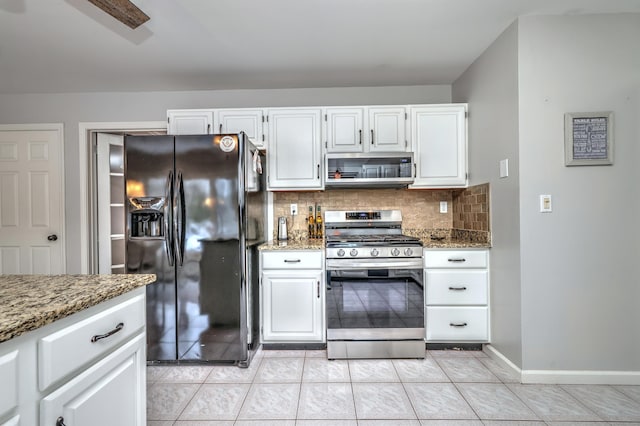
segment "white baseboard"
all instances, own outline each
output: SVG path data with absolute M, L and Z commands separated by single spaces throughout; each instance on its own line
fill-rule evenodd
M 522 370 L 505 356 L 491 345 L 485 345 L 484 352 L 494 360 L 501 363 L 503 366 L 512 370 L 521 377 L 521 383 L 528 384 L 594 384 L 617 385 L 640 385 L 640 371 L 612 371 L 590 370 Z

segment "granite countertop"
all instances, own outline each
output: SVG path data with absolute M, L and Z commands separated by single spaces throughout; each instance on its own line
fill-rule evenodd
M 323 250 L 325 247 L 325 240 L 313 240 L 303 239 L 301 240 L 289 240 L 285 243 L 277 241 L 269 241 L 259 246 L 259 250 Z M 432 240 L 429 236 L 421 238 L 424 248 L 428 249 L 469 248 L 491 248 L 490 244 L 485 242 L 473 242 L 466 240 L 448 238 L 440 241 Z
M 6 341 L 25 333 L 39 328 L 58 320 L 143 286 L 153 283 L 156 279 L 155 275 L 149 274 L 121 275 L 0 275 L 0 342 Z
M 297 239 L 299 240 L 275 241 L 272 240 L 264 243 L 257 248 L 260 250 L 324 250 L 325 246 L 325 239 Z
M 453 249 L 460 248 L 464 249 L 471 248 L 489 248 L 492 246 L 488 243 L 484 242 L 471 242 L 467 240 L 446 239 L 441 241 L 433 240 L 429 238 L 422 238 L 421 240 L 425 249 Z

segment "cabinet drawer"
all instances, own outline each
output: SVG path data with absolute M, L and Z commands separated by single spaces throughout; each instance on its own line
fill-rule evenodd
M 424 250 L 424 262 L 425 268 L 487 268 L 487 250 L 448 250 L 436 251 Z
M 425 303 L 428 305 L 486 305 L 488 300 L 488 282 L 487 278 L 488 272 L 484 270 L 426 270 L 426 290 Z
M 262 269 L 322 269 L 323 252 L 319 251 L 290 250 L 292 251 L 278 251 L 262 252 Z
M 145 302 L 144 295 L 138 295 L 115 306 L 43 338 L 38 341 L 39 384 L 40 390 L 44 390 L 53 383 L 101 356 L 111 351 L 123 342 L 142 329 L 145 323 Z M 93 336 L 102 336 L 117 329 L 118 324 L 123 324 L 120 330 L 109 336 L 92 342 Z
M 426 308 L 426 333 L 427 341 L 486 341 L 488 338 L 488 308 L 484 307 L 432 307 L 430 306 Z
M 0 418 L 4 417 L 5 415 L 18 406 L 18 351 L 16 350 L 0 357 Z

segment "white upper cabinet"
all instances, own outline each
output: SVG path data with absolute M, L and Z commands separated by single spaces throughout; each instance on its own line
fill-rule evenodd
M 396 151 L 403 152 L 409 150 L 409 145 L 406 138 L 406 126 L 407 116 L 405 107 L 368 107 L 368 123 L 369 127 L 368 138 L 368 151 L 373 152 L 391 152 Z
M 409 145 L 406 138 L 406 107 L 382 107 L 330 107 L 325 109 L 326 133 L 326 152 L 332 153 L 359 152 L 404 152 L 409 150 Z
M 326 132 L 326 152 L 363 152 L 365 144 L 363 142 L 364 134 L 364 108 L 328 108 L 325 110 Z
M 244 132 L 255 146 L 261 149 L 266 147 L 265 135 L 266 131 L 266 112 L 261 109 L 220 109 L 215 111 L 215 128 L 217 133 L 235 133 Z
M 213 134 L 213 110 L 209 109 L 192 109 L 188 110 L 167 110 L 167 133 L 171 135 L 208 134 Z
M 322 172 L 321 129 L 321 108 L 297 108 L 295 109 L 269 109 L 268 114 L 269 125 L 267 149 L 268 173 L 268 190 L 274 190 L 318 190 L 323 188 Z
M 466 187 L 468 183 L 467 178 L 467 143 L 466 104 L 455 104 L 451 105 L 427 105 L 410 107 L 412 147 L 415 155 L 416 171 L 416 178 L 411 188 L 435 188 Z

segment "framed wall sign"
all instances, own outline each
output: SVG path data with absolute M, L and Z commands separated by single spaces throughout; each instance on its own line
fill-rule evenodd
M 594 165 L 613 165 L 613 114 L 610 110 L 605 112 L 565 113 L 565 166 L 571 166 Z

